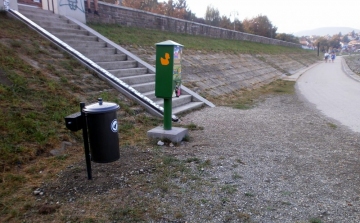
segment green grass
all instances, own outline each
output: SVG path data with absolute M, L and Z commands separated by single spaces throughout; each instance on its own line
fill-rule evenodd
M 309 223 L 322 223 L 323 221 L 321 219 L 317 218 L 311 218 L 309 221 Z
M 77 107 L 75 98 L 69 93 L 63 91 L 63 87 L 58 83 L 48 79 L 46 75 L 40 70 L 38 70 L 29 65 L 21 59 L 12 51 L 3 45 L 0 45 L 0 63 L 3 73 L 12 84 L 10 86 L 4 85 L 1 86 L 1 103 L 0 128 L 2 139 L 0 142 L 1 152 L 0 156 L 2 166 L 25 162 L 32 159 L 36 155 L 40 153 L 54 141 L 58 138 L 56 129 L 59 129 L 63 124 L 63 117 L 72 113 L 74 107 Z M 36 143 L 37 147 L 36 151 L 32 150 L 28 145 Z
M 305 51 L 300 48 L 278 46 L 258 43 L 246 41 L 230 40 L 221 39 L 190 35 L 188 34 L 182 34 L 163 31 L 154 30 L 122 26 L 118 25 L 111 25 L 95 24 L 87 24 L 93 29 L 120 45 L 147 46 L 155 47 L 155 44 L 167 40 L 172 40 L 183 45 L 186 49 L 201 50 L 215 52 L 223 52 L 223 51 L 235 53 L 257 54 L 259 53 L 268 54 L 297 53 L 295 52 L 304 53 Z
M 337 125 L 332 123 L 327 123 L 327 124 L 330 128 L 335 129 L 337 128 Z
M 233 173 L 232 175 L 232 179 L 237 180 L 238 179 L 242 179 L 243 177 L 237 173 Z
M 247 192 L 244 194 L 244 195 L 248 197 L 254 197 L 255 195 L 251 193 Z
M 250 109 L 255 106 L 257 102 L 261 101 L 261 98 L 266 95 L 287 94 L 294 94 L 294 86 L 295 82 L 281 80 L 279 79 L 261 87 L 255 89 L 249 90 L 245 90 L 226 95 L 210 98 L 208 99 L 217 105 L 228 106 L 238 109 L 244 109 L 242 110 Z
M 194 162 L 195 163 L 200 163 L 200 159 L 196 158 L 197 157 L 193 157 L 191 158 L 187 158 L 186 161 L 188 163 Z
M 227 194 L 231 194 L 230 195 L 235 193 L 236 191 L 237 193 L 237 189 L 236 186 L 232 185 L 225 185 L 221 186 L 221 191 Z
M 189 130 L 203 130 L 203 127 L 200 127 L 193 123 L 183 126 Z

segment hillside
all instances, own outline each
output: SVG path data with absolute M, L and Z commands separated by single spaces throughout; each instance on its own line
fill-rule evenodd
M 116 91 L 55 46 L 24 25 L 0 13 L 0 36 L 0 146 L 1 152 L 0 156 L 2 172 L 0 174 L 0 222 L 77 222 L 144 221 L 149 218 L 159 222 L 165 214 L 155 208 L 162 202 L 143 195 L 148 191 L 157 191 L 166 194 L 169 186 L 166 182 L 178 171 L 187 171 L 185 167 L 167 154 L 159 150 L 155 143 L 147 139 L 146 132 L 155 126 L 161 125 L 162 120 L 149 116 L 143 109 Z M 274 48 L 271 52 L 266 45 L 247 45 L 247 52 L 235 53 L 234 49 L 224 50 L 220 48 L 213 50 L 198 48 L 202 45 L 209 45 L 209 39 L 204 40 L 200 38 L 195 48 L 188 47 L 184 53 L 188 55 L 184 62 L 184 84 L 205 96 L 210 100 L 222 97 L 219 103 L 231 103 L 225 98 L 235 94 L 236 89 L 248 90 L 266 84 L 283 74 L 289 74 L 318 60 L 314 53 L 297 49 Z M 93 164 L 94 174 L 97 181 L 87 181 L 83 151 L 82 137 L 80 132 L 71 132 L 65 128 L 63 117 L 79 111 L 79 102 L 92 103 L 99 97 L 117 103 L 121 106 L 118 113 L 121 155 L 120 161 L 107 165 Z M 125 47 L 151 63 L 154 59 L 154 48 L 148 45 L 140 45 L 134 38 L 134 42 L 126 42 Z M 233 82 L 234 71 L 254 78 L 246 79 L 240 89 Z M 71 143 L 60 156 L 51 156 L 49 151 L 61 148 L 63 141 Z M 192 165 L 200 169 L 207 165 L 206 161 L 194 159 Z M 110 196 L 115 195 L 121 198 L 122 206 L 116 209 L 110 201 L 118 199 Z M 164 33 L 155 43 L 168 38 L 170 34 Z M 202 127 L 190 125 L 185 127 L 195 131 Z M 108 176 L 117 174 L 109 184 Z M 151 183 L 147 183 L 147 179 L 141 176 L 151 177 Z M 262 47 L 267 53 L 261 52 Z M 219 60 L 222 65 L 218 68 Z
M 348 33 L 354 31 L 357 33 L 360 32 L 360 29 L 357 29 L 349 27 L 324 27 L 320 28 L 311 30 L 306 30 L 294 33 L 294 35 L 299 37 L 304 36 L 312 36 L 310 35 L 323 36 L 328 35 L 332 36 L 341 32 L 343 35 Z
M 121 140 L 120 145 L 124 151 L 135 144 L 139 146 L 147 142 L 146 131 L 154 125 L 158 125 L 162 121 L 149 116 L 142 108 L 119 93 L 86 69 L 73 59 L 59 50 L 56 46 L 44 39 L 26 26 L 5 16 L 4 13 L 0 13 L 0 69 L 0 151 L 1 149 L 0 164 L 2 171 L 0 175 L 0 222 L 18 222 L 31 214 L 31 222 L 47 222 L 47 220 L 35 220 L 41 208 L 47 208 L 52 212 L 56 205 L 51 205 L 33 196 L 33 191 L 43 183 L 54 180 L 58 173 L 73 163 L 83 163 L 83 148 L 81 132 L 71 132 L 65 128 L 64 117 L 68 115 L 79 111 L 79 105 L 81 101 L 87 104 L 94 102 L 100 97 L 107 101 L 118 103 L 121 107 L 118 113 L 118 119 L 122 121 L 119 127 L 121 134 Z M 64 142 L 71 143 L 61 155 L 56 157 L 50 155 L 50 151 L 54 149 L 59 150 Z
M 228 40 L 186 35 L 180 35 L 168 32 L 159 32 L 151 30 L 145 30 L 115 25 L 109 25 L 105 26 L 97 24 L 89 24 L 92 28 L 128 50 L 155 67 L 155 49 L 154 45 L 161 40 L 169 39 L 184 45 L 182 67 L 182 84 L 210 100 L 214 98 L 222 97 L 229 93 L 264 85 L 278 78 L 282 75 L 290 75 L 301 69 L 302 69 L 322 59 L 316 56 L 316 51 L 304 50 L 300 48 L 285 47 L 272 45 L 261 44 L 252 42 Z

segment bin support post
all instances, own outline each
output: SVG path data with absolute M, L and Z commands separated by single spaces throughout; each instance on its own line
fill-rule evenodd
M 84 144 L 85 154 L 86 164 L 87 170 L 88 180 L 91 180 L 92 179 L 91 162 L 89 149 L 89 145 L 88 138 L 86 121 L 85 114 L 83 110 L 85 106 L 85 104 L 86 103 L 82 102 L 80 104 L 80 109 L 82 120 L 82 128 Z
M 171 130 L 172 128 L 172 118 L 171 120 L 172 112 L 172 98 L 164 98 L 164 130 Z

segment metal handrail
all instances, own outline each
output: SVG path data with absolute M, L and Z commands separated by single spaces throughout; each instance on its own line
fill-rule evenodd
M 65 51 L 73 56 L 88 67 L 99 73 L 109 81 L 139 100 L 143 103 L 150 107 L 159 115 L 163 116 L 164 112 L 164 108 L 156 104 L 150 99 L 143 95 L 135 89 L 130 86 L 98 65 L 94 62 L 58 38 L 41 27 L 17 11 L 10 9 L 7 11 L 12 14 L 16 18 L 20 20 L 35 30 Z M 172 121 L 176 122 L 179 120 L 177 116 L 172 115 Z

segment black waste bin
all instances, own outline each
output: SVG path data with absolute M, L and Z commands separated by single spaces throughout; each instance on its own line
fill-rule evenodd
M 116 112 L 120 107 L 120 106 L 114 103 L 107 102 L 103 102 L 101 98 L 99 98 L 97 103 L 91 104 L 85 107 L 83 110 L 85 114 L 88 130 L 89 140 L 91 155 L 91 160 L 98 163 L 107 163 L 115 161 L 120 158 L 119 148 L 118 125 L 117 121 Z

